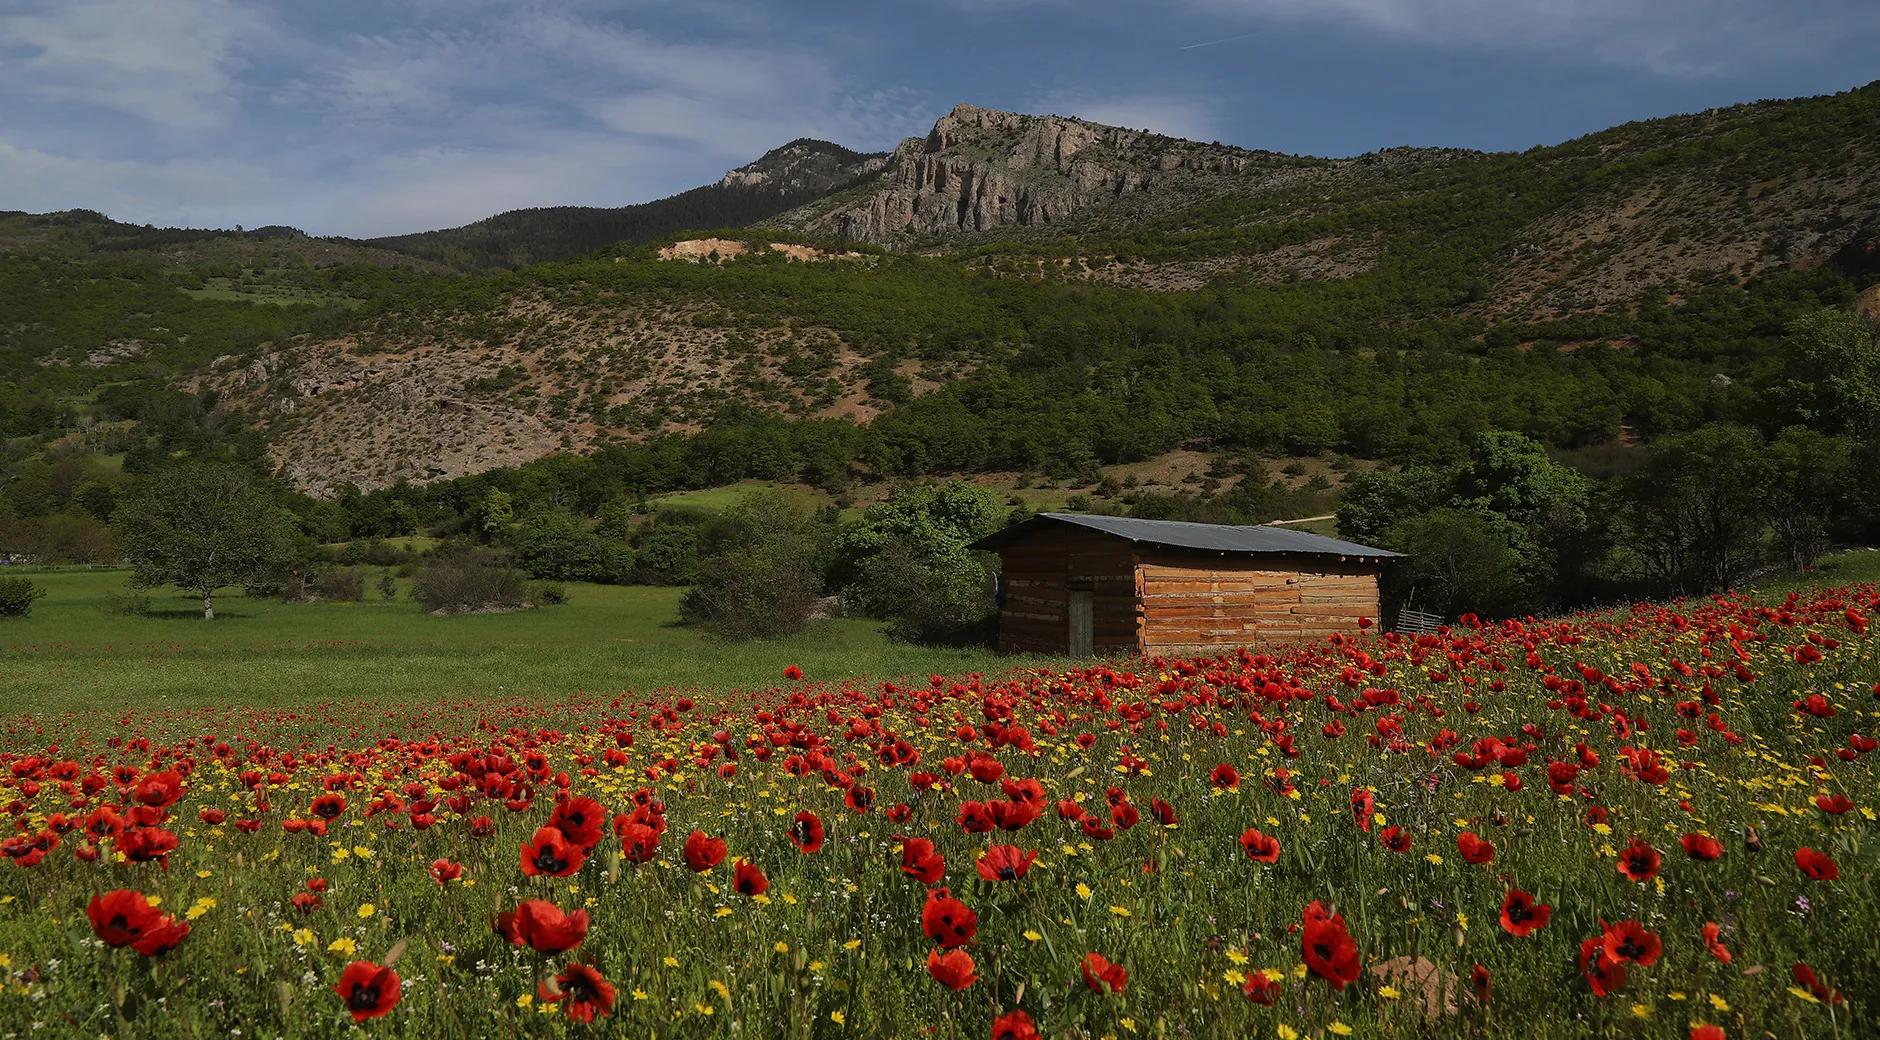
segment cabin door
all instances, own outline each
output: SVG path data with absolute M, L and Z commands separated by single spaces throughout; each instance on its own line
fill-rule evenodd
M 1070 590 L 1068 604 L 1068 654 L 1073 657 L 1088 657 L 1094 655 L 1094 620 L 1093 593 L 1089 590 Z

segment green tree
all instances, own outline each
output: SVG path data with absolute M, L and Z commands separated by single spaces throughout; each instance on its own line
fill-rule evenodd
M 988 556 L 968 548 L 971 542 L 1002 527 L 1007 513 L 990 492 L 963 480 L 941 485 L 913 485 L 898 489 L 884 502 L 869 508 L 859 520 L 844 527 L 835 539 L 833 581 L 850 608 L 889 621 L 889 632 L 899 638 L 927 642 L 959 641 L 985 628 L 994 606 Z
M 220 587 L 257 585 L 275 577 L 287 563 L 291 536 L 289 521 L 271 493 L 244 470 L 228 464 L 193 462 L 172 465 L 151 475 L 143 487 L 117 510 L 113 523 L 122 558 L 132 567 L 132 584 L 137 587 L 173 584 L 201 594 L 204 619 L 214 619 L 213 595 Z
M 1880 432 L 1880 331 L 1864 317 L 1852 311 L 1828 308 L 1798 318 L 1789 325 L 1785 341 L 1793 377 L 1785 386 L 1799 416 L 1813 426 L 1865 435 Z
M 1751 573 L 1762 557 L 1763 537 L 1768 525 L 1770 469 L 1761 435 L 1743 426 L 1716 424 L 1654 444 L 1646 465 L 1621 485 L 1626 506 L 1623 542 L 1640 568 L 1659 588 L 1680 593 L 1718 591 L 1732 587 Z
M 813 612 L 822 590 L 821 578 L 832 533 L 828 520 L 803 498 L 766 488 L 745 496 L 740 503 L 706 525 L 701 536 L 701 571 L 698 583 L 681 598 L 680 613 L 684 621 L 703 625 L 729 639 L 771 638 L 800 632 Z
M 1405 604 L 1449 617 L 1468 612 L 1486 616 L 1504 615 L 1521 601 L 1522 583 L 1517 554 L 1508 546 L 1515 533 L 1509 521 L 1470 510 L 1443 507 L 1404 519 L 1387 531 L 1386 542 L 1406 555 L 1393 579 Z

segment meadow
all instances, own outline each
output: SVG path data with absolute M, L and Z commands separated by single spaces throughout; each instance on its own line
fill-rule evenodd
M 12 867 L 0 867 L 0 1025 L 19 1036 L 528 1036 L 1111 1037 L 1873 1036 L 1880 999 L 1874 749 L 1880 746 L 1880 592 L 1866 584 L 1652 605 L 1550 621 L 1465 625 L 1435 636 L 1368 635 L 1216 657 L 861 681 L 841 653 L 780 666 L 760 647 L 722 668 L 775 668 L 737 692 L 587 693 L 533 699 L 457 673 L 434 697 L 231 693 L 215 706 L 124 705 L 10 716 L 0 727 Z M 361 642 L 382 608 L 358 608 Z
M 113 569 L 9 569 L 48 590 L 29 616 L 0 622 L 0 715 L 107 707 L 140 709 L 299 705 L 331 700 L 409 702 L 454 697 L 537 699 L 674 688 L 727 689 L 767 683 L 793 662 L 826 674 L 888 677 L 1009 668 L 1013 662 L 987 651 L 918 647 L 890 642 L 873 622 L 853 618 L 816 621 L 803 637 L 785 642 L 731 645 L 676 622 L 679 588 L 569 583 L 567 603 L 508 614 L 433 617 L 409 599 L 405 585 L 391 602 L 369 588 L 365 602 L 288 604 L 226 590 L 217 598 L 217 621 L 202 622 L 199 599 L 173 589 L 153 590 L 149 615 L 122 613 L 127 572 Z

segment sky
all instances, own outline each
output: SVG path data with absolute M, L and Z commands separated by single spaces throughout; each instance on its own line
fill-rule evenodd
M 1833 93 L 1880 79 L 1880 0 L 767 0 L 502 3 L 479 0 L 0 0 L 0 210 L 96 209 L 128 222 L 197 227 L 292 225 L 314 233 L 368 237 L 454 226 L 512 208 L 557 204 L 622 205 L 684 191 L 801 135 L 875 151 L 920 134 L 956 103 L 1069 115 L 1186 137 L 1303 154 L 1342 156 L 1402 145 L 1524 150 L 1633 120 L 1765 98 Z

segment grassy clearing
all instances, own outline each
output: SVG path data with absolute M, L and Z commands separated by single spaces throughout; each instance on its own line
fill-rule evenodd
M 772 684 L 790 663 L 814 675 L 918 675 L 1008 669 L 1026 661 L 985 651 L 918 647 L 888 641 L 874 622 L 854 619 L 821 620 L 800 638 L 730 645 L 675 622 L 679 589 L 571 584 L 563 605 L 503 615 L 432 617 L 406 598 L 346 604 L 289 604 L 228 593 L 217 598 L 217 621 L 202 622 L 199 601 L 177 590 L 156 590 L 152 616 L 129 616 L 113 609 L 125 586 L 126 572 L 111 570 L 7 571 L 30 576 L 49 591 L 27 618 L 0 620 L 0 713 L 64 711 L 99 706 L 121 709 L 296 705 L 326 700 L 425 701 L 460 697 L 531 699 L 562 697 L 573 693 L 676 688 L 745 688 Z

